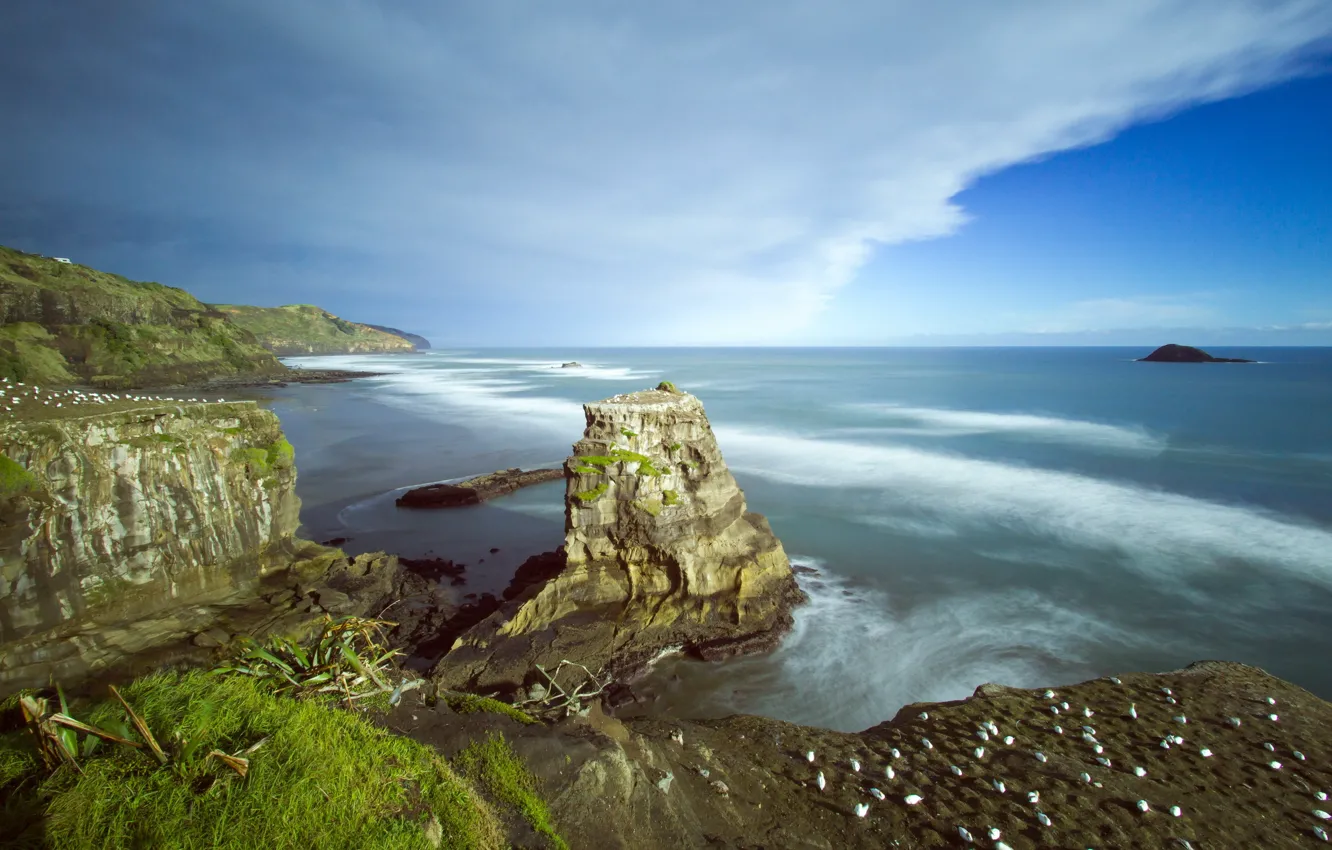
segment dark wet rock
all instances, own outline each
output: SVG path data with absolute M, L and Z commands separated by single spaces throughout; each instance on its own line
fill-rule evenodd
M 1160 347 L 1144 358 L 1140 358 L 1137 362 L 1198 363 L 1251 363 L 1256 361 L 1237 358 L 1221 358 L 1215 357 L 1200 349 L 1194 347 L 1174 344 L 1168 344 Z
M 581 368 L 582 364 L 576 361 L 564 362 L 566 363 L 561 364 L 561 368 Z
M 561 479 L 565 476 L 562 469 L 540 469 L 524 471 L 518 468 L 510 468 L 463 481 L 456 484 L 438 483 L 409 490 L 395 501 L 396 506 L 412 508 L 443 508 L 478 504 L 483 501 L 510 493 L 524 487 Z

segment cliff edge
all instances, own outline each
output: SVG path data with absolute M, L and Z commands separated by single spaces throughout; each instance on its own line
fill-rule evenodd
M 374 353 L 408 353 L 416 350 L 414 343 L 396 333 L 343 319 L 317 306 L 301 304 L 269 308 L 238 305 L 217 304 L 211 306 L 256 337 L 261 345 L 278 356 L 324 355 Z
M 724 462 L 701 402 L 692 395 L 663 388 L 618 396 L 585 405 L 586 430 L 566 462 L 566 517 L 565 562 L 552 579 L 528 587 L 497 612 L 462 635 L 434 671 L 434 678 L 447 686 L 493 690 L 519 685 L 537 664 L 552 665 L 565 658 L 623 677 L 666 651 L 686 651 L 707 659 L 769 648 L 792 624 L 790 609 L 802 599 L 783 548 L 762 516 L 748 511 L 743 493 Z

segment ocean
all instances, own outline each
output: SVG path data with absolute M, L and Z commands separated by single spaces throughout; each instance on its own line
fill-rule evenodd
M 582 403 L 671 380 L 703 401 L 725 457 L 754 510 L 766 515 L 794 561 L 817 569 L 800 579 L 811 600 L 797 612 L 795 630 L 773 654 L 711 664 L 667 658 L 638 689 L 661 707 L 695 718 L 748 712 L 847 731 L 866 729 L 911 702 L 961 699 L 986 681 L 1028 687 L 1064 684 L 1119 672 L 1171 670 L 1204 658 L 1253 663 L 1329 699 L 1332 694 L 1332 349 L 1216 348 L 1212 354 L 1260 360 L 1255 364 L 1153 364 L 1132 362 L 1146 350 L 1121 348 L 813 349 L 438 350 L 417 354 L 288 359 L 295 366 L 387 372 L 350 383 L 252 391 L 280 417 L 297 454 L 304 535 L 322 541 L 342 537 L 349 552 L 383 549 L 409 556 L 436 555 L 467 563 L 467 592 L 499 591 L 522 559 L 562 543 L 563 483 L 540 485 L 479 507 L 451 511 L 400 511 L 392 501 L 404 488 L 517 466 L 559 465 L 583 431 Z

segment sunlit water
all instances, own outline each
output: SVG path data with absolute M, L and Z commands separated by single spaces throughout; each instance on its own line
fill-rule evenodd
M 347 536 L 346 549 L 437 554 L 467 563 L 469 590 L 500 590 L 522 558 L 561 544 L 563 485 L 542 485 L 474 509 L 417 512 L 395 509 L 392 498 L 404 487 L 515 466 L 558 465 L 583 430 L 581 403 L 671 380 L 703 399 L 726 458 L 755 510 L 766 514 L 794 559 L 821 570 L 803 581 L 812 601 L 798 612 L 795 631 L 774 654 L 711 665 L 667 660 L 648 684 L 666 706 L 699 717 L 746 711 L 854 731 L 879 722 L 910 701 L 960 699 L 984 681 L 1035 687 L 1121 671 L 1171 669 L 1204 657 L 1256 663 L 1325 697 L 1332 697 L 1332 349 L 1235 349 L 1213 353 L 1264 360 L 1259 365 L 1131 363 L 1142 350 L 1084 349 L 603 350 L 435 351 L 423 354 L 290 360 L 312 368 L 372 369 L 390 374 L 349 384 L 296 386 L 264 394 L 296 446 L 305 533 L 318 540 Z

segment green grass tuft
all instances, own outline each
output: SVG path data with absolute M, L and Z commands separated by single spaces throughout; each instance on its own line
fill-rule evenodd
M 160 740 L 172 742 L 176 730 L 193 743 L 194 756 L 163 767 L 140 751 L 106 744 L 82 762 L 82 776 L 65 767 L 43 778 L 38 763 L 9 754 L 17 740 L 32 745 L 26 729 L 0 736 L 0 776 L 19 783 L 3 811 L 0 834 L 36 819 L 49 847 L 76 850 L 125 847 L 167 847 L 180 850 L 286 848 L 306 850 L 369 848 L 425 850 L 425 829 L 432 816 L 438 820 L 445 848 L 499 847 L 503 842 L 500 826 L 488 804 L 434 750 L 376 727 L 358 715 L 310 702 L 281 697 L 246 677 L 217 677 L 200 671 L 188 673 L 159 673 L 135 680 L 122 693 Z M 215 749 L 234 754 L 266 738 L 262 747 L 249 755 L 249 774 L 242 778 L 206 754 Z M 104 728 L 124 719 L 119 705 L 108 702 L 93 706 L 87 721 Z
M 607 491 L 608 487 L 607 482 L 602 482 L 596 487 L 590 490 L 575 493 L 574 497 L 584 503 L 589 504 L 595 501 Z
M 638 436 L 637 433 L 627 428 L 622 427 L 619 432 L 624 436 L 628 438 L 634 438 Z
M 663 492 L 663 504 L 666 506 L 673 506 L 679 504 L 680 501 L 679 496 L 677 491 L 670 489 L 665 489 Z
M 661 381 L 657 387 L 657 390 L 673 393 L 679 393 L 679 391 L 671 381 Z
M 468 714 L 482 712 L 500 714 L 525 725 L 537 724 L 539 721 L 527 713 L 509 704 L 496 699 L 465 693 L 453 693 L 442 696 L 443 701 L 454 711 L 460 714 Z
M 455 757 L 454 764 L 463 774 L 482 785 L 498 800 L 519 810 L 535 831 L 547 837 L 553 846 L 562 850 L 568 850 L 568 844 L 555 832 L 547 806 L 537 793 L 535 779 L 502 735 L 494 732 L 483 742 L 473 742 Z
M 37 480 L 25 467 L 5 455 L 0 455 L 0 498 L 5 499 L 13 498 L 37 489 Z

